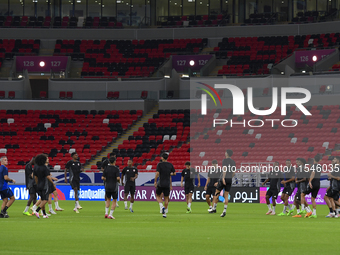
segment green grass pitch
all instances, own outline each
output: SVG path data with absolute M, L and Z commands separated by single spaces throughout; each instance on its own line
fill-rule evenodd
M 26 201 L 16 201 L 8 211 L 10 218 L 6 219 L 0 219 L 0 236 L 1 244 L 0 255 L 15 254 L 131 254 L 137 255 L 144 254 L 262 254 L 270 255 L 275 254 L 329 254 L 337 252 L 338 234 L 340 219 L 328 219 L 324 217 L 328 212 L 327 206 L 317 206 L 318 218 L 312 219 L 272 216 L 266 216 L 267 206 L 263 204 L 229 204 L 226 218 L 219 217 L 224 205 L 218 204 L 218 214 L 207 214 L 207 203 L 192 203 L 192 214 L 186 214 L 186 203 L 170 202 L 168 218 L 164 219 L 159 212 L 159 205 L 155 202 L 134 202 L 134 214 L 124 209 L 124 203 L 120 201 L 120 207 L 114 211 L 115 220 L 104 219 L 104 202 L 86 201 L 79 201 L 83 208 L 79 214 L 73 213 L 74 201 L 60 201 L 60 206 L 66 210 L 52 216 L 48 219 L 38 219 L 34 216 L 29 217 L 22 214 Z M 281 212 L 283 205 L 279 205 L 276 212 Z

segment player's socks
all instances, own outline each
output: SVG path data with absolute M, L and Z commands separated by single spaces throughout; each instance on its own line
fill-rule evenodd
M 37 206 L 34 204 L 32 208 L 32 211 L 36 211 L 37 210 Z
M 213 206 L 213 210 L 216 210 L 217 204 L 214 203 Z
M 209 206 L 209 209 L 212 209 L 212 206 Z
M 301 211 L 304 211 L 305 209 L 305 205 L 303 203 L 301 206 Z
M 272 210 L 271 205 L 269 204 L 267 205 L 269 210 Z
M 313 215 L 316 215 L 316 209 L 313 209 Z
M 276 206 L 273 206 L 273 211 L 275 214 L 275 210 Z
M 43 215 L 46 216 L 46 211 L 45 210 L 41 210 L 43 211 Z
M 291 210 L 294 210 L 295 209 L 295 205 L 292 205 L 291 208 Z
M 130 202 L 130 208 L 133 209 L 133 203 Z
M 58 201 L 56 201 L 55 204 L 55 208 L 59 208 Z
M 330 213 L 333 213 L 333 210 L 330 206 L 329 211 L 330 209 Z
M 287 207 L 288 206 L 284 206 L 283 211 L 283 213 L 286 213 Z
M 307 205 L 306 210 L 308 213 L 312 212 L 309 206 L 308 207 Z
M 297 209 L 297 214 L 301 213 L 300 212 L 300 209 Z
M 24 212 L 24 213 L 28 212 L 29 208 L 29 206 L 26 206 Z
M 290 205 L 288 203 L 288 207 L 287 205 L 289 211 L 293 210 L 292 209 Z
M 39 212 L 41 208 L 40 207 L 36 208 L 35 212 L 36 211 L 37 212 Z
M 110 214 L 108 215 L 112 216 L 112 215 L 114 211 L 115 210 L 110 210 Z
M 164 208 L 163 207 L 163 203 L 159 203 L 160 209 Z
M 49 211 L 53 211 L 52 204 L 48 204 L 49 210 Z
M 4 212 L 2 213 L 6 213 L 6 212 L 8 208 L 6 205 L 5 207 L 2 211 Z
M 191 203 L 188 203 L 188 208 L 191 209 Z
M 128 205 L 127 206 L 127 201 L 124 201 L 124 205 L 126 209 Z
M 229 205 L 224 205 L 224 208 L 223 213 L 226 213 L 227 207 Z
M 105 207 L 105 213 L 107 216 L 109 209 L 108 207 Z

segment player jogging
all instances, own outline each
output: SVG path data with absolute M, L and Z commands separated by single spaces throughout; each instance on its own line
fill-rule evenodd
M 137 168 L 133 166 L 133 162 L 132 159 L 129 159 L 127 163 L 129 165 L 122 170 L 122 175 L 121 182 L 124 187 L 124 200 L 125 210 L 127 210 L 128 209 L 127 204 L 127 197 L 130 193 L 130 204 L 129 211 L 133 213 L 134 194 L 136 189 L 135 180 L 137 179 L 138 175 L 138 170 Z M 124 175 L 125 177 L 125 185 L 124 185 L 123 180 L 124 182 Z
M 301 198 L 301 194 L 304 190 L 306 187 L 306 182 L 307 178 L 306 177 L 306 173 L 304 173 L 306 162 L 307 161 L 303 158 L 297 158 L 296 161 L 297 168 L 296 171 L 296 177 L 295 181 L 297 185 L 297 192 L 294 199 L 294 203 L 297 209 L 297 214 L 291 217 L 298 218 L 303 217 L 300 215 L 307 212 L 301 209 L 300 211 L 300 204 L 302 207 Z
M 166 213 L 168 212 L 169 197 L 170 191 L 172 188 L 172 184 L 171 175 L 175 175 L 175 170 L 173 165 L 167 161 L 169 155 L 167 153 L 163 153 L 161 158 L 162 162 L 158 163 L 154 181 L 154 185 L 156 189 L 156 195 L 157 203 L 158 201 L 160 207 L 160 211 L 163 215 L 163 219 L 167 217 Z M 164 207 L 163 205 L 162 194 L 163 192 L 164 198 Z M 157 180 L 159 176 L 159 180 L 157 182 Z
M 283 213 L 278 214 L 278 216 L 282 216 L 287 215 L 287 216 L 291 215 L 294 211 L 294 205 L 290 206 L 288 203 L 289 198 L 292 194 L 295 188 L 295 170 L 291 163 L 291 159 L 287 159 L 286 162 L 285 175 L 285 179 L 287 180 L 282 180 L 281 182 L 284 186 L 284 188 L 282 192 L 281 199 L 284 203 Z M 287 207 L 289 211 L 287 213 Z
M 23 210 L 23 215 L 30 216 L 32 215 L 28 212 L 28 211 L 31 204 L 33 202 L 34 205 L 36 202 L 37 197 L 36 192 L 36 186 L 33 174 L 33 166 L 35 158 L 34 156 L 29 163 L 25 165 L 25 180 L 26 188 L 29 192 L 29 194 L 30 196 L 24 211 Z
M 330 218 L 338 218 L 339 216 L 336 210 L 335 209 L 335 201 L 338 201 L 339 197 L 340 185 L 340 171 L 339 167 L 340 163 L 340 156 L 335 156 L 332 161 L 333 167 L 333 171 L 327 174 L 330 179 L 330 187 L 327 192 L 325 196 L 326 199 L 326 196 L 328 201 L 326 201 L 329 206 L 330 213 L 325 217 Z
M 65 173 L 64 171 L 65 179 L 65 183 L 67 183 L 67 171 L 69 171 L 69 181 L 71 186 L 74 191 L 75 199 L 75 205 L 74 212 L 79 213 L 79 209 L 83 209 L 82 208 L 79 203 L 79 198 L 78 193 L 80 189 L 80 174 L 82 171 L 82 166 L 78 159 L 79 158 L 77 153 L 73 152 L 71 155 L 72 159 L 68 161 L 65 167 Z
M 307 217 L 312 218 L 317 218 L 316 211 L 316 202 L 315 200 L 318 194 L 320 187 L 320 179 L 322 167 L 319 163 L 321 161 L 321 157 L 318 153 L 314 158 L 314 164 L 311 166 L 310 171 L 311 172 L 306 192 L 305 192 L 303 197 L 305 198 L 305 194 L 306 195 L 311 193 L 312 204 L 313 208 L 313 212 L 309 212 L 305 215 L 306 219 Z
M 3 202 L 1 207 L 0 218 L 9 218 L 9 216 L 7 213 L 8 208 L 14 203 L 15 199 L 13 192 L 8 186 L 8 182 L 11 182 L 15 184 L 15 180 L 8 177 L 8 170 L 6 166 L 8 165 L 8 160 L 6 156 L 2 156 L 0 159 L 1 163 L 0 170 L 0 195 Z
M 103 172 L 102 179 L 105 183 L 105 193 L 107 198 L 105 202 L 105 218 L 112 219 L 116 219 L 113 217 L 113 213 L 115 209 L 116 205 L 116 200 L 118 196 L 118 193 L 116 187 L 119 183 L 120 181 L 120 174 L 119 169 L 116 165 L 115 167 L 116 158 L 114 157 L 110 157 L 109 161 L 109 165 L 106 166 Z M 109 216 L 108 213 L 111 201 L 111 197 L 113 200 L 110 212 Z
M 45 204 L 47 203 L 49 195 L 48 191 L 48 182 L 49 182 L 53 184 L 53 182 L 51 178 L 50 173 L 45 164 L 46 164 L 47 159 L 46 155 L 42 154 L 36 156 L 35 161 L 35 166 L 33 171 L 35 179 L 36 185 L 37 183 L 37 190 L 41 200 L 40 206 L 34 211 L 34 213 L 38 219 L 39 217 L 39 212 L 41 208 L 43 212 L 43 218 L 49 218 L 46 214 L 45 208 Z
M 185 191 L 187 207 L 187 212 L 185 213 L 190 213 L 192 212 L 191 208 L 192 200 L 192 195 L 194 191 L 194 183 L 196 172 L 195 174 L 195 169 L 191 167 L 191 164 L 188 160 L 185 164 L 185 169 L 182 170 L 181 177 L 181 186 L 183 189 L 183 179 L 185 182 L 184 189 Z M 197 175 L 198 183 L 197 187 L 200 187 L 200 177 L 198 173 Z
M 268 207 L 268 211 L 265 215 L 274 215 L 276 214 L 275 210 L 276 206 L 276 201 L 280 188 L 280 181 L 278 181 L 282 178 L 281 173 L 279 168 L 279 164 L 276 160 L 274 163 L 273 171 L 270 172 L 268 177 L 262 184 L 263 187 L 267 182 L 270 182 L 270 186 L 266 194 L 266 203 Z M 270 202 L 270 198 L 272 198 L 272 209 L 270 203 Z
M 213 199 L 213 208 L 208 210 L 210 214 L 211 213 L 216 213 L 216 208 L 220 192 L 224 189 L 224 209 L 220 217 L 225 217 L 228 204 L 228 198 L 232 183 L 232 179 L 235 174 L 236 166 L 235 161 L 230 157 L 233 155 L 233 151 L 229 149 L 225 151 L 225 159 L 223 159 L 222 164 L 222 170 L 223 172 L 220 179 L 219 180 L 216 189 L 215 195 Z
M 216 192 L 216 187 L 218 183 L 218 178 L 214 178 L 214 173 L 213 173 L 210 171 L 209 170 L 208 177 L 204 189 L 206 192 L 206 196 L 205 194 L 207 205 L 208 203 L 209 209 L 207 210 L 212 209 L 210 198 L 212 196 L 214 200 L 214 196 Z M 213 171 L 216 172 L 218 168 L 218 162 L 217 160 L 213 160 L 212 163 Z

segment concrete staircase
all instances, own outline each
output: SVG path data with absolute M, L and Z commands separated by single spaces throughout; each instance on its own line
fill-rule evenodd
M 158 112 L 159 107 L 158 102 L 152 109 L 132 126 L 129 130 L 116 140 L 91 161 L 85 166 L 85 170 L 90 170 L 92 165 L 96 165 L 97 161 L 101 161 L 103 157 L 107 157 L 107 154 L 112 152 L 113 149 L 118 148 L 118 145 L 123 144 L 123 141 L 128 139 L 129 136 L 132 136 L 135 131 L 138 131 L 139 127 L 142 127 L 144 123 L 145 123 L 151 118 Z

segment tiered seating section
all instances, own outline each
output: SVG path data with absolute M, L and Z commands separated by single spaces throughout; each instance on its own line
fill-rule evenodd
M 321 34 L 289 36 L 254 37 L 235 37 L 225 38 L 214 48 L 217 58 L 228 59 L 227 65 L 224 65 L 221 70 L 218 71 L 218 75 L 245 76 L 259 74 L 269 74 L 268 63 L 277 64 L 295 51 L 303 48 L 314 47 L 332 47 L 340 42 L 340 33 L 332 33 L 330 34 Z
M 322 15 L 317 11 L 313 11 L 299 12 L 298 11 L 297 16 L 292 19 L 292 23 L 309 23 L 313 22 L 330 20 L 335 19 L 337 14 L 337 9 L 335 8 L 331 8 L 328 12 L 322 13 Z
M 48 28 L 52 27 L 57 28 L 103 28 L 123 28 L 122 22 L 117 22 L 116 17 L 101 17 L 103 18 L 95 17 L 88 17 L 84 20 L 79 19 L 79 21 L 77 17 L 67 17 L 69 16 L 61 17 L 56 17 L 53 19 L 49 16 L 44 17 L 42 16 L 34 17 L 36 16 L 27 17 L 29 16 L 0 16 L 0 27 L 18 27 L 41 28 Z
M 136 121 L 142 116 L 143 112 L 130 110 L 122 111 L 90 111 L 44 110 L 0 110 L 0 120 L 1 124 L 0 135 L 1 142 L 0 157 L 7 150 L 6 156 L 9 158 L 9 169 L 15 171 L 24 168 L 26 163 L 35 155 L 39 153 L 49 153 L 51 167 L 58 165 L 63 169 L 66 162 L 71 159 L 69 152 L 76 151 L 79 155 L 81 163 L 85 164 L 93 157 L 125 131 Z
M 190 39 L 138 40 L 63 40 L 57 40 L 54 52 L 54 55 L 71 55 L 73 60 L 77 60 L 84 61 L 81 76 L 87 78 L 99 77 L 108 78 L 112 78 L 121 77 L 125 78 L 132 77 L 150 77 L 164 61 L 172 55 L 182 52 L 195 53 L 200 52 L 207 43 L 207 38 L 203 39 Z
M 250 14 L 248 19 L 245 20 L 245 24 L 249 24 L 247 25 L 254 24 L 266 24 L 273 23 L 275 22 L 277 18 L 277 14 L 275 13 L 259 13 L 255 14 Z
M 312 116 L 305 116 L 300 111 L 296 111 L 295 107 L 289 107 L 286 116 L 281 116 L 281 109 L 277 109 L 271 116 L 254 116 L 249 112 L 243 117 L 232 116 L 232 109 L 226 109 L 209 111 L 207 115 L 203 116 L 195 110 L 191 111 L 191 117 L 192 123 L 190 133 L 193 138 L 190 143 L 191 159 L 194 165 L 211 165 L 211 160 L 216 159 L 220 162 L 222 162 L 226 148 L 234 150 L 233 158 L 239 168 L 242 163 L 269 162 L 277 161 L 284 165 L 286 159 L 291 159 L 294 164 L 297 157 L 302 157 L 309 160 L 319 153 L 323 155 L 323 159 L 322 163 L 329 164 L 333 156 L 340 155 L 340 139 L 337 134 L 340 129 L 340 108 L 338 104 L 333 106 L 315 106 L 306 108 L 312 113 Z M 271 128 L 271 122 L 267 120 L 263 127 L 259 128 L 255 128 L 243 127 L 243 125 L 235 125 L 231 128 L 229 124 L 218 126 L 212 129 L 212 121 L 214 117 L 221 119 L 231 119 L 238 121 L 253 119 L 296 119 L 299 123 L 295 128 L 286 128 L 279 125 L 275 125 Z
M 38 39 L 35 40 L 31 39 L 30 40 L 24 39 L 23 40 L 17 39 L 0 39 L 0 61 L 1 63 L 4 59 L 9 60 L 13 59 L 14 54 L 18 56 L 23 55 L 36 55 L 39 53 L 40 45 L 40 40 Z
M 137 131 L 120 145 L 114 151 L 117 155 L 117 165 L 126 165 L 128 159 L 133 158 L 135 164 L 141 172 L 150 171 L 155 171 L 158 163 L 160 162 L 160 155 L 164 152 L 170 152 L 169 158 L 169 162 L 173 163 L 176 170 L 183 169 L 185 162 L 190 160 L 189 145 L 187 142 L 189 137 L 190 123 L 190 110 L 159 110 L 158 114 L 156 114 L 145 123 Z
M 161 22 L 161 26 L 164 27 L 182 27 L 184 24 L 184 22 L 188 22 L 188 26 L 191 26 L 198 27 L 226 25 L 228 22 L 228 15 L 224 15 L 220 14 L 221 15 L 201 15 L 193 16 L 195 15 L 187 16 L 169 16 L 166 21 Z

